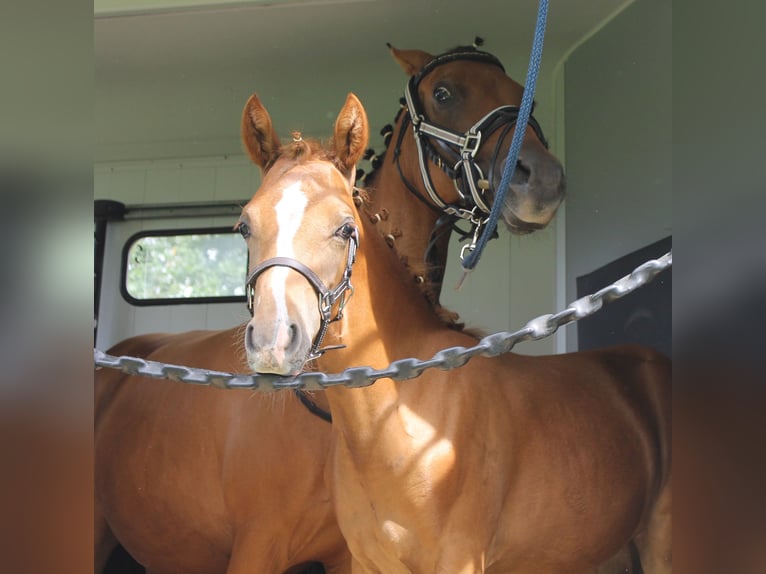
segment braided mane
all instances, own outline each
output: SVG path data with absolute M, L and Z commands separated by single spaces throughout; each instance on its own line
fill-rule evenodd
M 289 160 L 301 164 L 311 161 L 329 161 L 342 172 L 346 169 L 342 165 L 328 141 L 324 141 L 316 138 L 303 138 L 299 132 L 293 132 L 292 136 L 292 140 L 282 144 L 279 150 L 279 158 Z

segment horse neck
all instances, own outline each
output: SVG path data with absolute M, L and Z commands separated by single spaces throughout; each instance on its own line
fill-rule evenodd
M 423 281 L 423 289 L 432 304 L 438 304 L 443 271 L 446 266 L 449 232 L 444 233 L 437 242 L 428 264 L 425 259 L 426 253 L 439 213 L 427 206 L 409 190 L 402 176 L 427 198 L 418 165 L 417 150 L 410 124 L 404 126 L 405 110 L 398 118 L 389 144 L 379 167 L 369 175 L 366 181 L 368 199 L 362 209 L 367 217 L 374 218 L 377 214 L 385 218 L 376 223 L 377 231 L 393 243 L 394 248 L 417 281 Z M 402 129 L 406 129 L 402 140 L 399 158 L 402 174 L 400 174 L 394 156 L 397 140 Z
M 426 359 L 442 347 L 466 343 L 465 336 L 447 328 L 419 291 L 396 256 L 378 234 L 372 223 L 360 217 L 361 232 L 360 245 L 353 271 L 352 281 L 355 289 L 343 319 L 329 331 L 327 345 L 344 344 L 345 348 L 327 352 L 319 361 L 322 371 L 339 372 L 349 367 L 365 365 L 380 369 L 389 365 L 392 361 L 408 357 Z M 362 439 L 365 429 L 370 430 L 374 420 L 380 419 L 397 400 L 399 383 L 386 379 L 380 379 L 375 384 L 360 391 L 339 387 L 329 389 L 326 393 L 335 425 L 354 427 L 354 434 Z

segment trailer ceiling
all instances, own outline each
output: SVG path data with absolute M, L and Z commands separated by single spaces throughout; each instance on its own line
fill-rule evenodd
M 238 115 L 249 93 L 258 92 L 279 125 L 293 117 L 298 125 L 283 126 L 285 131 L 298 128 L 310 135 L 325 135 L 348 90 L 356 92 L 369 110 L 373 127 L 391 120 L 405 81 L 402 71 L 391 61 L 385 42 L 404 48 L 419 48 L 434 52 L 471 42 L 476 34 L 486 38 L 485 49 L 498 55 L 515 78 L 524 81 L 538 4 L 532 0 L 270 0 L 95 0 L 95 22 L 97 161 L 233 154 L 239 152 Z M 626 4 L 624 0 L 554 1 L 550 7 L 542 72 L 549 71 L 577 43 Z

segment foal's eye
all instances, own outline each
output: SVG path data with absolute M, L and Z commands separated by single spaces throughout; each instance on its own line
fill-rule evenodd
M 245 223 L 241 222 L 238 226 L 237 228 L 242 237 L 246 239 L 251 235 L 249 227 Z
M 437 86 L 433 92 L 433 96 L 436 101 L 440 103 L 445 103 L 451 99 L 452 95 L 448 88 L 444 86 Z
M 350 239 L 356 232 L 356 228 L 352 223 L 348 222 L 344 224 L 336 231 L 336 235 L 346 240 Z

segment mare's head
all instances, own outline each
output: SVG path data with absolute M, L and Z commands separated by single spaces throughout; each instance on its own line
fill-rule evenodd
M 471 47 L 463 47 L 435 56 L 420 50 L 399 50 L 390 46 L 393 57 L 410 77 L 405 93 L 409 116 L 413 124 L 422 121 L 418 129 L 421 151 L 420 163 L 436 164 L 441 170 L 429 165 L 426 169 L 430 174 L 437 197 L 433 197 L 425 186 L 432 202 L 472 209 L 478 204 L 477 216 L 488 211 L 497 192 L 516 123 L 516 118 L 523 93 L 523 87 L 506 75 L 503 66 L 494 56 Z M 534 118 L 530 117 L 512 180 L 506 194 L 501 216 L 511 232 L 526 233 L 545 227 L 551 220 L 564 196 L 566 184 L 562 165 L 549 151 L 540 127 Z M 418 165 L 409 165 L 407 171 L 417 173 L 424 170 Z M 417 162 L 410 156 L 401 161 Z M 464 162 L 466 150 L 471 157 Z
M 249 155 L 263 172 L 262 184 L 244 209 L 237 226 L 248 244 L 251 262 L 248 283 L 248 303 L 252 316 L 245 330 L 245 347 L 250 368 L 256 372 L 292 375 L 300 372 L 306 360 L 315 355 L 325 328 L 339 313 L 350 292 L 347 288 L 358 238 L 352 194 L 356 165 L 368 142 L 368 122 L 362 104 L 350 93 L 335 123 L 333 139 L 327 148 L 317 142 L 304 140 L 298 135 L 283 145 L 274 130 L 268 113 L 254 94 L 244 108 L 242 120 L 242 138 Z

